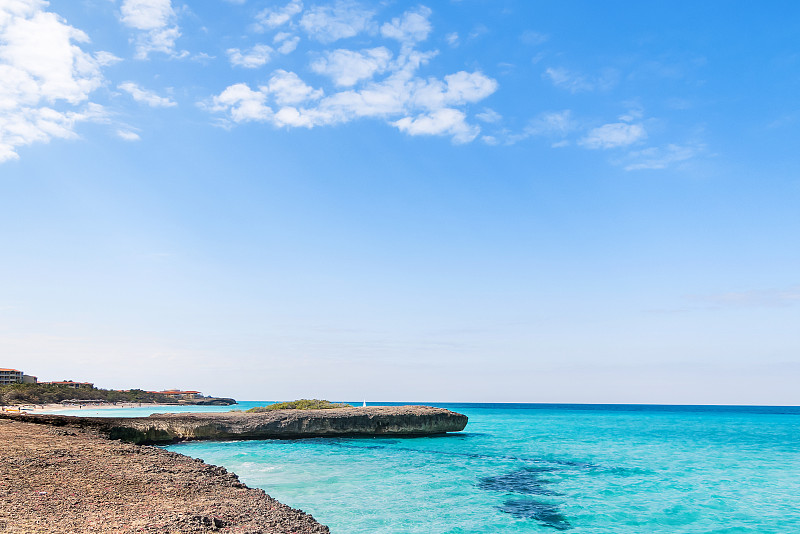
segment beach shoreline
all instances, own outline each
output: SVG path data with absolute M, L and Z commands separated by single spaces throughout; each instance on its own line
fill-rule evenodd
M 97 410 L 114 409 L 137 408 L 163 408 L 166 410 L 177 407 L 188 406 L 187 404 L 131 403 L 133 402 L 120 402 L 116 403 L 80 403 L 36 404 L 8 405 L 0 406 L 0 411 L 5 412 L 17 413 L 42 414 L 66 410 Z

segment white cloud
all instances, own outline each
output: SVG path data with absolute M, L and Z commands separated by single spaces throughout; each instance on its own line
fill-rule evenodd
M 395 18 L 381 26 L 381 34 L 386 38 L 395 39 L 403 43 L 414 43 L 426 40 L 432 28 L 429 19 L 432 11 L 423 5 L 414 10 L 405 12 L 402 17 Z
M 269 62 L 273 51 L 272 47 L 262 44 L 257 44 L 248 51 L 243 52 L 237 48 L 233 48 L 226 50 L 232 65 L 247 68 L 257 68 L 262 66 Z
M 570 144 L 565 138 L 571 133 L 577 129 L 579 125 L 577 121 L 573 119 L 571 110 L 564 110 L 560 111 L 554 111 L 544 112 L 530 120 L 521 133 L 513 133 L 505 132 L 503 137 L 505 144 L 514 144 L 534 136 L 545 137 L 559 140 L 552 143 L 552 147 L 561 147 Z
M 294 72 L 276 69 L 267 83 L 254 88 L 246 84 L 233 84 L 204 104 L 207 109 L 222 114 L 226 125 L 250 121 L 269 123 L 277 127 L 302 127 L 309 128 L 346 123 L 362 119 L 382 120 L 410 135 L 435 135 L 450 136 L 456 144 L 472 141 L 480 134 L 480 127 L 468 122 L 467 107 L 484 99 L 497 90 L 497 81 L 479 72 L 457 72 L 440 78 L 419 76 L 418 70 L 439 52 L 415 50 L 415 44 L 427 38 L 431 30 L 429 8 L 421 7 L 408 11 L 380 27 L 374 21 L 375 13 L 352 1 L 339 0 L 331 4 L 316 5 L 300 14 L 299 22 L 291 22 L 296 8 L 291 16 L 273 20 L 289 27 L 274 36 L 273 43 L 276 48 L 291 42 L 291 52 L 296 46 L 295 24 L 307 32 L 310 37 L 325 44 L 367 32 L 400 41 L 400 51 L 395 55 L 384 46 L 357 50 L 341 48 L 321 51 L 309 65 L 312 71 L 325 77 L 322 88 L 309 85 Z M 496 121 L 500 117 L 486 109 L 481 116 L 482 121 Z M 278 11 L 269 11 L 261 19 L 268 20 Z
M 572 117 L 571 110 L 563 110 L 558 112 L 544 112 L 531 121 L 525 130 L 528 135 L 540 135 L 554 137 L 565 137 L 578 126 Z
M 340 0 L 332 5 L 320 5 L 307 10 L 303 15 L 300 21 L 300 25 L 310 36 L 323 43 L 331 43 L 337 40 L 354 36 L 365 31 L 373 31 L 375 27 L 373 20 L 375 12 L 365 9 L 353 2 L 345 0 Z
M 277 50 L 282 54 L 288 54 L 292 52 L 297 48 L 300 38 L 287 32 L 280 32 L 274 36 L 273 43 L 278 47 Z
M 322 57 L 311 63 L 311 67 L 314 72 L 329 76 L 337 86 L 351 86 L 362 80 L 373 78 L 376 73 L 380 73 L 386 70 L 392 57 L 391 53 L 385 46 L 372 49 L 364 50 L 359 52 L 341 49 L 328 52 Z
M 674 164 L 686 161 L 696 156 L 702 152 L 704 148 L 702 145 L 683 145 L 670 144 L 665 147 L 653 147 L 638 151 L 634 151 L 628 154 L 627 160 L 629 161 L 624 168 L 626 170 L 645 170 L 664 169 Z
M 264 31 L 273 29 L 283 25 L 291 21 L 291 19 L 302 11 L 303 5 L 300 0 L 292 0 L 287 4 L 280 8 L 268 8 L 263 10 L 256 15 L 256 31 Z
M 273 114 L 271 108 L 265 105 L 266 99 L 266 93 L 259 91 L 254 91 L 245 84 L 240 84 L 231 85 L 223 91 L 220 95 L 213 97 L 211 108 L 214 111 L 223 111 L 229 114 L 234 122 L 265 121 L 271 119 Z
M 107 66 L 115 64 L 123 60 L 122 59 L 109 52 L 104 51 L 100 51 L 96 53 L 95 52 L 94 57 L 98 65 L 103 66 Z
M 414 93 L 413 97 L 417 104 L 429 109 L 438 109 L 448 106 L 476 102 L 485 98 L 497 90 L 498 85 L 496 81 L 478 72 L 470 73 L 463 71 L 445 76 L 444 82 L 436 80 L 427 80 L 419 84 Z
M 133 131 L 127 130 L 117 130 L 116 134 L 120 138 L 126 141 L 131 141 L 129 142 L 138 141 L 141 139 L 139 135 Z
M 302 81 L 295 73 L 282 70 L 277 70 L 271 78 L 267 86 L 262 87 L 262 90 L 271 94 L 277 103 L 281 105 L 296 105 L 311 100 L 318 100 L 323 94 L 322 90 L 316 90 Z
M 484 122 L 489 123 L 497 123 L 502 120 L 502 116 L 494 110 L 489 108 L 485 108 L 483 112 L 476 114 L 476 118 Z
M 336 93 L 323 100 L 320 104 L 321 119 L 330 124 L 349 121 L 364 117 L 381 118 L 402 114 L 409 103 L 411 92 L 411 85 L 400 77 L 394 76 L 380 82 L 373 82 L 368 84 L 361 90 L 352 90 Z
M 466 117 L 464 113 L 458 110 L 447 108 L 443 108 L 430 113 L 421 115 L 415 118 L 406 117 L 391 123 L 401 130 L 411 135 L 452 135 L 454 143 L 466 143 L 472 141 L 481 130 L 476 126 L 472 126 L 466 123 Z
M 448 44 L 452 47 L 454 47 L 458 46 L 459 42 L 459 34 L 456 32 L 452 32 L 445 35 L 445 39 Z
M 593 90 L 594 86 L 587 78 L 582 75 L 571 72 L 563 68 L 547 68 L 543 76 L 551 81 L 555 86 L 563 88 L 573 93 Z
M 647 134 L 644 128 L 641 124 L 631 124 L 623 122 L 619 122 L 604 125 L 590 130 L 586 136 L 579 141 L 579 144 L 590 149 L 605 149 L 622 147 L 630 145 L 646 138 Z
M 105 120 L 105 113 L 101 106 L 89 102 L 89 95 L 104 83 L 101 68 L 113 55 L 104 52 L 93 55 L 83 51 L 78 44 L 90 41 L 85 33 L 69 25 L 58 15 L 45 11 L 47 2 L 33 0 L 26 2 L 5 2 L 0 5 L 0 162 L 18 158 L 17 148 L 38 142 L 46 142 L 53 138 L 76 138 L 75 127 L 80 122 Z
M 135 58 L 140 59 L 146 59 L 151 52 L 160 52 L 172 56 L 182 56 L 187 54 L 177 54 L 175 48 L 175 42 L 181 34 L 179 28 L 175 22 L 176 16 L 171 4 L 171 0 L 123 0 L 120 10 L 120 20 L 125 26 L 140 31 L 136 38 L 136 51 Z
M 479 73 L 460 72 L 446 77 L 442 80 L 409 77 L 406 63 L 398 64 L 395 72 L 384 80 L 370 82 L 359 90 L 344 90 L 325 97 L 321 89 L 314 89 L 302 81 L 295 73 L 278 70 L 268 84 L 253 92 L 245 83 L 231 86 L 213 99 L 212 111 L 226 113 L 232 122 L 258 121 L 271 123 L 277 126 L 301 126 L 309 128 L 350 122 L 362 118 L 382 119 L 410 135 L 450 135 L 457 144 L 472 141 L 480 133 L 480 127 L 466 123 L 466 113 L 453 107 L 480 100 L 496 89 L 496 82 Z M 267 103 L 270 98 L 274 101 L 276 112 Z M 418 65 L 421 59 L 417 58 L 411 63 Z
M 118 85 L 118 88 L 130 94 L 135 101 L 147 104 L 151 107 L 169 107 L 176 106 L 177 103 L 166 97 L 162 97 L 151 91 L 145 90 L 133 82 L 125 82 Z
M 170 0 L 124 0 L 120 8 L 121 16 L 121 22 L 127 26 L 133 28 L 140 30 L 152 30 L 161 28 L 169 24 L 174 15 Z

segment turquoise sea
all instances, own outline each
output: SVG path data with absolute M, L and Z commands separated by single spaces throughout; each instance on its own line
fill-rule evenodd
M 471 418 L 464 433 L 430 438 L 315 439 L 286 441 L 200 442 L 172 445 L 168 449 L 229 468 L 250 486 L 259 487 L 282 502 L 310 513 L 337 534 L 527 533 L 569 531 L 575 534 L 680 533 L 753 534 L 800 532 L 800 407 L 666 406 L 424 403 L 462 412 Z M 138 409 L 124 409 L 122 415 L 142 415 L 148 413 Z M 238 407 L 246 408 L 266 402 L 245 402 Z M 121 415 L 105 409 L 97 415 Z

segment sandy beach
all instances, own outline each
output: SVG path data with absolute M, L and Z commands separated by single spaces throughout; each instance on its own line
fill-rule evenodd
M 29 533 L 116 533 L 123 532 L 194 533 L 217 532 L 228 533 L 323 534 L 329 532 L 328 528 L 316 522 L 311 516 L 282 504 L 260 490 L 248 488 L 223 468 L 155 447 L 133 445 L 103 438 L 89 431 L 71 427 L 55 427 L 0 419 L 0 532 Z
M 39 413 L 50 413 L 64 410 L 73 409 L 97 410 L 110 409 L 138 408 L 142 407 L 157 408 L 164 408 L 165 411 L 180 405 L 174 404 L 129 403 L 118 402 L 120 403 L 101 403 L 71 404 L 54 404 L 36 405 L 32 404 L 8 406 L 1 406 L 0 411 L 14 412 Z

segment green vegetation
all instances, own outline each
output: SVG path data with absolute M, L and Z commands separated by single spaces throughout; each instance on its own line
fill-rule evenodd
M 84 387 L 76 388 L 60 385 L 38 384 L 13 384 L 0 387 L 0 405 L 27 404 L 49 404 L 72 400 L 116 402 L 134 402 L 168 404 L 175 404 L 175 399 L 166 395 L 155 393 L 151 393 L 137 389 L 126 391 L 118 391 Z
M 343 403 L 333 403 L 327 400 L 309 399 L 301 399 L 299 400 L 278 403 L 266 406 L 252 408 L 246 411 L 248 413 L 256 413 L 277 410 L 281 410 L 294 409 L 299 410 L 322 409 L 347 408 L 353 407 L 351 405 Z

